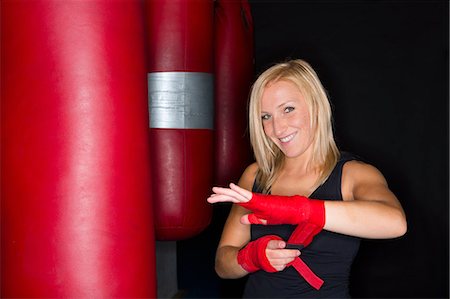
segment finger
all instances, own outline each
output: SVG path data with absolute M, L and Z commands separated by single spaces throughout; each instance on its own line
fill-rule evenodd
M 299 256 L 299 252 L 297 250 L 283 249 L 271 249 L 267 248 L 266 253 L 266 255 L 270 263 L 275 269 L 280 270 L 284 269 L 288 264 L 292 262 L 295 258 Z M 280 244 L 276 244 L 273 246 L 282 245 Z
M 247 214 L 243 216 L 242 216 L 240 220 L 241 223 L 244 224 L 256 224 L 267 225 L 267 220 L 260 218 L 259 218 L 254 214 Z
M 287 264 L 275 265 L 272 264 L 272 266 L 275 270 L 279 271 L 283 271 L 286 267 Z
M 211 195 L 207 200 L 209 203 L 226 202 L 238 203 L 239 202 L 236 198 L 225 195 L 213 194 L 215 195 Z
M 292 260 L 300 255 L 300 251 L 293 249 L 273 248 L 269 248 L 269 245 L 266 252 L 267 256 L 267 257 L 273 260 L 277 260 L 277 263 L 288 263 L 292 261 Z M 271 245 L 273 246 L 277 246 L 276 243 L 275 245 Z
M 236 199 L 240 202 L 246 202 L 250 200 L 248 199 L 237 192 L 229 188 L 217 187 L 213 187 L 212 189 L 214 193 L 215 193 L 218 195 L 226 195 L 232 197 Z
M 228 188 L 220 187 L 213 187 L 212 190 L 214 195 L 217 196 L 228 196 L 236 199 L 237 201 L 238 199 L 243 196 L 240 195 L 236 192 Z M 245 200 L 243 197 L 242 200 Z
M 238 193 L 247 199 L 248 201 L 251 200 L 252 196 L 253 196 L 252 192 L 249 191 L 245 189 L 240 187 L 237 185 L 233 183 L 230 183 L 230 188 Z
M 269 261 L 274 268 L 279 269 L 283 269 L 296 258 L 294 257 L 290 258 L 281 258 L 269 259 Z
M 214 196 L 211 196 L 207 198 L 207 202 L 213 204 L 219 202 L 217 198 L 214 198 Z

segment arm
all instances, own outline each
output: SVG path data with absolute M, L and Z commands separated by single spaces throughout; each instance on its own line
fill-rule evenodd
M 380 172 L 373 166 L 357 161 L 350 161 L 344 165 L 342 180 L 342 192 L 344 201 L 332 201 L 310 200 L 301 196 L 288 197 L 284 196 L 263 196 L 255 194 L 231 184 L 229 188 L 214 188 L 216 195 L 209 198 L 208 202 L 230 201 L 247 207 L 257 213 L 257 217 L 253 214 L 247 214 L 240 218 L 243 224 L 254 223 L 265 224 L 269 221 L 277 224 L 284 223 L 295 224 L 311 220 L 311 216 L 316 219 L 315 213 L 304 216 L 303 211 L 309 211 L 311 206 L 319 202 L 325 203 L 325 222 L 323 228 L 330 231 L 365 238 L 392 238 L 402 236 L 406 231 L 406 218 L 400 203 L 388 187 L 386 181 Z
M 324 229 L 344 234 L 366 238 L 393 238 L 403 236 L 406 232 L 407 226 L 405 214 L 398 200 L 388 187 L 386 180 L 380 172 L 374 167 L 368 164 L 356 161 L 350 161 L 345 164 L 343 169 L 342 186 L 343 202 L 337 201 L 325 201 L 326 219 Z
M 250 226 L 243 225 L 239 221 L 240 217 L 246 213 L 245 209 L 236 205 L 233 205 L 224 227 L 220 241 L 216 252 L 215 269 L 218 275 L 222 278 L 239 278 L 244 276 L 248 273 L 237 263 L 237 257 L 238 251 L 248 243 L 250 239 Z
M 241 223 L 240 219 L 250 211 L 238 205 L 233 205 L 225 225 L 218 247 L 216 254 L 216 263 L 215 268 L 218 275 L 223 278 L 239 278 L 248 274 L 237 261 L 237 257 L 239 250 L 246 246 L 250 239 L 250 226 Z M 266 253 L 267 258 L 272 266 L 279 271 L 284 269 L 288 263 L 292 262 L 294 258 L 300 254 L 298 250 L 291 250 L 283 249 L 286 245 L 285 241 L 275 240 L 270 240 L 267 246 Z M 246 190 L 251 190 L 255 176 L 257 167 L 256 164 L 253 164 L 246 169 L 239 182 L 239 185 Z

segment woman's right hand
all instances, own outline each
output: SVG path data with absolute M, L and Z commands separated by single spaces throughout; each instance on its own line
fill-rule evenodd
M 266 255 L 268 260 L 272 266 L 274 268 L 278 271 L 284 270 L 287 266 L 289 264 L 297 257 L 301 254 L 299 250 L 295 249 L 285 249 L 286 245 L 286 242 L 281 240 L 272 240 L 268 242 L 266 249 Z
M 250 273 L 255 272 L 259 270 L 263 270 L 271 273 L 283 270 L 290 263 L 301 253 L 295 249 L 285 249 L 286 245 L 286 242 L 276 235 L 266 235 L 248 243 L 246 246 L 239 250 L 237 257 L 238 264 L 245 270 Z

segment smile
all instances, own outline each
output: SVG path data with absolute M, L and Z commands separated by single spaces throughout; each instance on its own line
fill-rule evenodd
M 297 133 L 292 133 L 294 134 L 291 134 L 285 137 L 281 138 L 278 139 L 283 143 L 284 143 L 288 142 L 292 140 L 296 134 Z

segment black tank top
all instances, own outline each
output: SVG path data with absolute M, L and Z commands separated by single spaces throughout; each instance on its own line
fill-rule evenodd
M 349 291 L 349 277 L 352 263 L 359 249 L 360 239 L 355 237 L 344 235 L 323 230 L 315 236 L 311 244 L 302 250 L 301 258 L 317 276 L 324 280 L 321 289 L 317 290 L 310 286 L 298 273 L 293 267 L 289 267 L 280 272 L 270 273 L 260 270 L 249 275 L 244 292 L 244 298 L 344 298 L 350 298 Z M 341 183 L 343 165 L 348 161 L 360 159 L 355 156 L 344 152 L 327 180 L 312 193 L 310 199 L 335 200 L 342 200 Z M 287 241 L 296 226 L 292 225 L 251 225 L 251 240 L 257 239 L 264 235 L 275 234 Z M 253 192 L 262 192 L 256 181 L 253 187 Z

